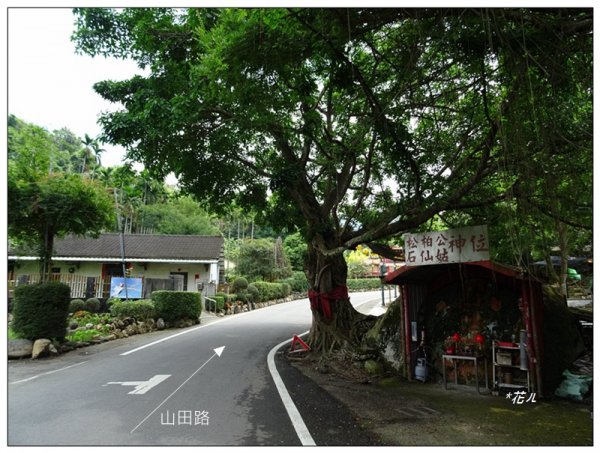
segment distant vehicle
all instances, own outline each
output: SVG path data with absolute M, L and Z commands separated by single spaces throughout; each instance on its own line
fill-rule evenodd
M 583 257 L 570 257 L 567 262 L 568 268 L 568 277 L 579 280 L 581 279 L 581 275 L 591 274 L 592 270 L 592 259 Z M 561 263 L 561 258 L 557 256 L 551 256 L 552 264 L 556 271 L 560 271 Z M 547 265 L 546 261 L 538 261 L 533 263 L 534 268 L 539 271 L 543 271 L 546 269 Z

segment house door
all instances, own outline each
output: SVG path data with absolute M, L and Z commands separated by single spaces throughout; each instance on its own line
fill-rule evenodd
M 100 297 L 106 298 L 110 297 L 111 279 L 113 277 L 123 277 L 123 267 L 122 263 L 103 263 L 102 266 L 102 272 L 101 276 L 102 286 L 102 296 Z
M 120 263 L 117 264 L 113 263 L 104 263 L 102 266 L 102 276 L 115 277 L 123 277 L 123 265 Z
M 187 291 L 187 283 L 188 275 L 187 273 L 179 272 L 171 272 L 170 275 L 174 282 L 174 291 Z

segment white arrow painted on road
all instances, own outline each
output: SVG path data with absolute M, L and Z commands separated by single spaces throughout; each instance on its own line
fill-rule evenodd
M 207 360 L 175 390 L 137 425 L 137 426 L 130 431 L 130 435 L 136 430 L 151 416 L 163 405 L 193 377 L 213 358 L 216 356 L 220 357 L 225 349 L 225 346 L 222 346 L 213 350 L 214 354 Z
M 136 381 L 114 382 L 109 382 L 102 386 L 107 386 L 113 384 L 118 384 L 124 386 L 133 386 L 136 388 L 127 394 L 145 394 L 154 387 L 162 382 L 172 375 L 157 375 L 146 381 Z

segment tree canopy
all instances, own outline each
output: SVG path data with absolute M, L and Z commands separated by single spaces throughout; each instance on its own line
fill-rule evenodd
M 126 161 L 115 167 L 103 167 L 100 158 L 103 150 L 99 141 L 86 134 L 81 138 L 65 127 L 51 132 L 41 127 L 22 120 L 13 115 L 8 116 L 8 164 L 11 178 L 36 182 L 53 173 L 80 175 L 89 180 L 94 180 L 113 196 L 116 191 L 115 209 L 123 218 L 123 232 L 142 234 L 189 234 L 212 235 L 220 233 L 220 229 L 230 234 L 241 227 L 243 236 L 255 237 L 276 236 L 272 230 L 254 224 L 251 218 L 234 207 L 230 208 L 226 217 L 218 219 L 211 215 L 194 199 L 166 186 L 146 170 L 137 170 L 132 162 Z M 116 229 L 116 224 L 104 225 L 108 231 Z M 14 202 L 9 208 L 16 208 Z
M 272 281 L 292 276 L 292 272 L 280 240 L 274 241 L 267 239 L 244 240 L 240 245 L 235 271 L 238 275 L 246 277 L 251 281 L 261 280 L 266 281 Z
M 537 163 L 564 167 L 569 154 L 579 161 L 582 154 L 591 155 L 592 9 L 280 9 L 78 9 L 74 40 L 80 52 L 133 59 L 150 74 L 123 81 L 100 81 L 94 89 L 107 100 L 122 104 L 122 109 L 101 116 L 105 140 L 126 147 L 130 156 L 157 172 L 175 171 L 183 188 L 218 208 L 232 203 L 255 209 L 273 225 L 300 231 L 308 245 L 306 269 L 310 287 L 324 294 L 345 283 L 348 271 L 341 252 L 419 227 L 436 214 L 475 208 L 521 197 L 534 204 L 551 197 L 555 188 Z M 567 203 L 575 193 L 559 188 Z M 554 215 L 564 220 L 565 211 L 556 210 Z
M 36 180 L 18 179 L 15 174 L 9 174 L 8 183 L 8 232 L 11 237 L 27 246 L 34 246 L 40 258 L 42 280 L 46 278 L 53 251 L 54 237 L 69 234 L 83 235 L 88 234 L 98 234 L 114 222 L 112 200 L 101 186 L 76 174 L 51 173 Z
M 499 134 L 500 129 L 520 127 L 519 138 L 534 132 L 536 125 L 523 122 L 524 108 L 531 111 L 529 123 L 541 121 L 540 115 L 561 110 L 564 119 L 577 107 L 573 99 L 556 98 L 566 84 L 587 83 L 579 88 L 580 96 L 589 96 L 591 53 L 591 10 L 523 10 L 219 9 L 77 9 L 79 27 L 74 37 L 80 51 L 132 58 L 152 72 L 146 77 L 137 76 L 128 81 L 100 81 L 95 88 L 105 99 L 123 103 L 125 109 L 102 116 L 106 139 L 126 146 L 130 154 L 156 171 L 175 170 L 185 188 L 221 206 L 235 198 L 274 214 L 287 214 L 272 220 L 303 227 L 310 239 L 330 228 L 335 241 L 319 246 L 323 251 L 348 247 L 417 226 L 437 212 L 484 201 L 475 189 L 494 177 L 502 163 L 520 164 L 537 156 L 536 147 L 552 153 L 542 145 L 508 149 L 502 142 L 510 133 Z M 554 103 L 549 110 L 534 106 L 542 89 Z M 505 193 L 494 184 L 487 184 L 497 192 L 485 194 L 492 198 Z M 268 204 L 267 193 L 276 201 Z
M 183 196 L 158 203 L 141 206 L 139 215 L 141 224 L 147 229 L 155 234 L 180 234 L 217 235 L 221 233 L 214 219 L 200 207 L 198 203 L 188 196 Z

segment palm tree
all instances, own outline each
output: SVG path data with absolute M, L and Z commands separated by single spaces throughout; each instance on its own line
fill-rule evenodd
M 86 167 L 88 154 L 90 154 L 90 149 L 95 139 L 92 138 L 86 133 L 82 142 L 85 148 L 82 152 L 83 155 L 83 159 L 80 173 L 84 174 Z
M 94 168 L 93 166 L 92 175 L 92 179 L 94 179 L 96 168 L 100 167 L 101 168 L 102 168 L 101 159 L 100 155 L 107 150 L 101 148 L 99 141 L 95 138 L 91 144 L 91 149 L 95 157 L 95 161 L 96 161 Z
M 114 176 L 114 167 L 100 167 L 97 174 L 98 180 L 108 187 L 112 187 Z
M 83 155 L 83 161 L 81 169 L 81 173 L 84 173 L 86 169 L 86 164 L 88 164 L 88 157 L 94 157 L 94 163 L 92 167 L 92 174 L 91 178 L 94 179 L 96 167 L 101 167 L 101 162 L 100 155 L 106 150 L 101 147 L 98 139 L 91 137 L 86 133 L 82 142 L 84 146 Z

